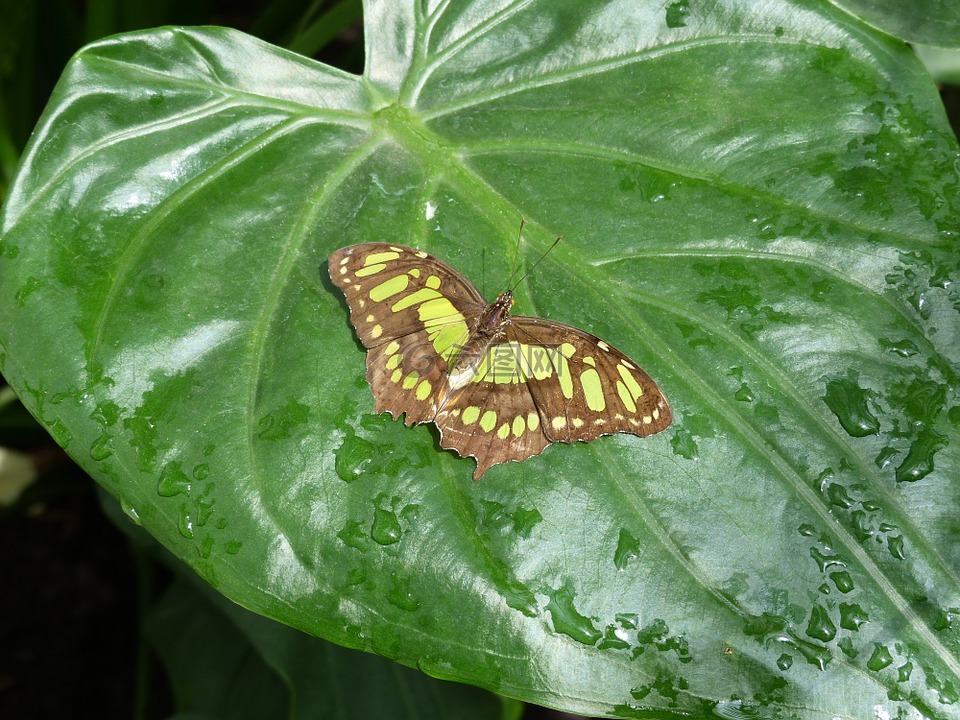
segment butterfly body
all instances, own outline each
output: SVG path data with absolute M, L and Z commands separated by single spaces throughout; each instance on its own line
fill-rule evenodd
M 590 440 L 606 433 L 625 432 L 646 436 L 667 428 L 672 418 L 668 402 L 652 379 L 627 357 L 597 337 L 574 327 L 539 318 L 510 315 L 514 302 L 511 290 L 500 294 L 494 302 L 488 304 L 472 284 L 456 270 L 421 251 L 389 243 L 366 243 L 343 248 L 332 254 L 328 264 L 332 281 L 344 292 L 358 337 L 367 349 L 367 377 L 374 394 L 376 412 L 390 412 L 394 419 L 403 414 L 406 425 L 433 421 L 440 430 L 442 446 L 477 459 L 476 480 L 494 464 L 531 458 L 556 441 Z

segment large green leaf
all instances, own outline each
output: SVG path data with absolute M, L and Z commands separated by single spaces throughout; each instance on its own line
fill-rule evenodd
M 540 2 L 367 3 L 367 74 L 355 78 L 227 30 L 166 29 L 115 38 L 87 47 L 70 64 L 26 153 L 3 214 L 0 280 L 4 373 L 52 434 L 158 539 L 239 604 L 329 639 L 534 702 L 597 714 L 829 717 L 960 717 L 960 453 L 957 147 L 928 74 L 908 49 L 825 3 Z M 470 480 L 473 463 L 438 448 L 436 431 L 372 416 L 362 355 L 324 261 L 332 249 L 357 241 L 388 240 L 426 248 L 494 290 L 503 288 L 520 214 L 529 220 L 521 257 L 529 265 L 559 233 L 566 238 L 519 289 L 518 311 L 569 321 L 605 337 L 637 359 L 663 387 L 677 413 L 673 428 L 651 439 L 619 436 L 549 450 L 528 462 L 495 467 L 478 484 Z

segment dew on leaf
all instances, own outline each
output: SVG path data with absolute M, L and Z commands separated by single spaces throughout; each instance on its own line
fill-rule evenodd
M 933 623 L 933 629 L 940 631 L 949 630 L 955 626 L 956 622 L 960 616 L 960 608 L 951 608 L 947 610 L 939 609 L 937 616 Z
M 205 463 L 203 463 L 194 467 L 193 471 L 193 475 L 194 479 L 198 481 L 202 481 L 209 477 L 210 472 L 209 465 Z
M 859 385 L 859 374 L 852 370 L 844 377 L 834 377 L 827 381 L 824 401 L 837 418 L 844 430 L 853 437 L 861 437 L 878 434 L 881 425 L 869 406 L 870 392 Z
M 648 696 L 652 691 L 656 692 L 660 697 L 674 701 L 679 697 L 680 692 L 688 688 L 688 683 L 683 677 L 674 675 L 664 671 L 661 671 L 652 682 L 642 685 L 636 687 L 631 690 L 631 696 L 637 700 L 642 700 Z
M 848 657 L 852 659 L 858 657 L 859 651 L 854 646 L 851 637 L 844 637 L 839 640 L 837 644 L 841 651 Z
M 103 434 L 93 443 L 90 449 L 90 455 L 92 459 L 99 462 L 105 460 L 113 454 L 112 441 L 112 437 L 107 434 Z
M 845 629 L 853 631 L 859 631 L 860 626 L 870 621 L 866 612 L 856 603 L 840 603 L 839 607 L 840 615 L 840 626 Z
M 125 496 L 121 495 L 120 498 L 120 505 L 122 510 L 133 523 L 139 526 L 142 524 L 138 511 Z
M 631 645 L 627 637 L 621 637 L 626 633 L 621 629 L 617 628 L 612 625 L 607 625 L 597 647 L 602 650 L 607 649 L 628 649 Z
M 932 430 L 926 429 L 919 433 L 918 437 L 914 440 L 906 457 L 896 470 L 895 477 L 898 482 L 915 482 L 925 477 L 935 469 L 934 462 L 934 454 L 946 444 L 945 438 Z
M 224 548 L 226 553 L 230 555 L 234 555 L 238 554 L 242 547 L 243 543 L 237 540 L 230 540 L 225 543 Z
M 338 476 L 345 482 L 353 482 L 366 472 L 374 456 L 375 448 L 373 444 L 355 434 L 352 429 L 348 428 L 348 433 L 341 444 L 335 451 L 335 470 Z
M 782 653 L 776 662 L 777 666 L 781 671 L 789 670 L 793 663 L 793 659 L 792 656 L 786 653 Z
M 927 687 L 935 691 L 937 694 L 939 702 L 945 705 L 952 705 L 960 701 L 960 695 L 950 680 L 941 680 L 935 673 L 930 666 L 921 666 L 926 676 Z
M 816 535 L 816 531 L 815 527 L 807 523 L 799 525 L 798 531 L 802 536 L 807 537 L 812 537 Z
M 395 571 L 391 575 L 392 586 L 387 594 L 387 599 L 391 604 L 400 609 L 409 612 L 417 610 L 420 606 L 420 601 L 414 598 L 410 588 L 411 584 L 410 578 L 401 578 Z
M 635 629 L 638 627 L 639 617 L 636 613 L 616 613 L 615 618 L 616 622 L 622 627 L 631 629 Z
M 852 578 L 848 572 L 844 570 L 830 573 L 829 577 L 830 577 L 838 591 L 842 593 L 848 593 L 854 589 Z
M 180 494 L 190 494 L 192 487 L 191 481 L 184 472 L 179 461 L 173 461 L 165 466 L 159 478 L 157 489 L 158 494 L 163 497 L 173 497 Z
M 807 641 L 800 640 L 795 638 L 792 642 L 793 647 L 801 654 L 808 663 L 815 666 L 821 671 L 825 669 L 827 664 L 832 660 L 832 653 L 826 648 Z
M 881 469 L 889 465 L 894 457 L 898 454 L 898 451 L 894 448 L 888 446 L 881 449 L 874 461 L 876 466 Z
M 185 538 L 190 539 L 194 539 L 194 522 L 186 504 L 181 505 L 178 521 L 178 529 L 181 535 Z
M 735 392 L 735 400 L 742 402 L 752 402 L 754 399 L 754 395 L 752 391 L 746 383 L 742 383 L 740 388 Z
M 616 549 L 614 553 L 614 565 L 620 571 L 624 571 L 630 559 L 637 557 L 639 550 L 639 541 L 627 529 L 621 529 Z
M 857 539 L 861 543 L 874 535 L 874 531 L 869 525 L 869 516 L 862 510 L 856 510 L 851 513 L 850 517 L 854 533 Z
M 552 619 L 554 630 L 586 645 L 594 646 L 603 634 L 595 627 L 590 619 L 580 614 L 574 606 L 574 592 L 569 584 L 564 584 L 561 588 L 553 590 L 550 594 L 550 600 L 546 608 Z
M 903 411 L 914 425 L 923 426 L 931 424 L 941 412 L 945 404 L 946 393 L 947 387 L 929 377 L 921 376 L 915 378 L 899 393 L 899 397 L 903 404 Z
M 829 484 L 827 488 L 827 495 L 831 504 L 845 509 L 850 508 L 855 502 L 851 499 L 845 486 L 839 483 L 834 482 Z
M 952 425 L 956 426 L 960 426 L 960 405 L 956 405 L 949 408 L 947 415 L 949 420 Z
M 672 651 L 676 652 L 680 662 L 687 663 L 692 660 L 687 640 L 682 636 L 671 636 L 668 625 L 664 620 L 657 618 L 637 632 L 637 639 L 641 646 L 634 650 L 633 657 L 641 656 L 647 646 L 652 646 L 660 652 Z
M 198 554 L 200 557 L 205 559 L 210 557 L 212 553 L 214 545 L 214 540 L 212 536 L 207 535 L 200 543 L 197 549 Z
M 896 340 L 880 339 L 879 344 L 885 350 L 893 353 L 905 358 L 919 354 L 919 350 L 914 342 L 908 339 Z
M 370 535 L 379 545 L 388 545 L 396 543 L 401 539 L 403 531 L 396 513 L 392 509 L 383 508 L 382 504 L 386 499 L 386 495 L 380 494 L 374 502 L 375 510 Z M 395 502 L 400 498 L 394 498 Z
M 536 617 L 539 613 L 539 608 L 535 596 L 532 591 L 519 581 L 515 579 L 508 577 L 498 582 L 498 589 L 508 607 L 518 611 L 528 617 Z
M 868 669 L 875 671 L 879 671 L 890 665 L 893 661 L 890 651 L 883 645 L 878 643 L 874 643 L 874 650 L 871 656 L 867 662 Z
M 515 533 L 522 538 L 527 539 L 535 526 L 543 520 L 541 513 L 535 508 L 527 509 L 518 507 L 511 516 L 513 521 L 513 528 Z
M 913 669 L 912 662 L 908 661 L 897 668 L 898 678 L 898 682 L 903 683 L 908 682 L 911 676 Z
M 667 6 L 665 16 L 665 21 L 668 28 L 674 29 L 686 27 L 686 19 L 690 12 L 688 0 L 680 0 Z
M 357 520 L 349 520 L 337 534 L 337 537 L 345 544 L 358 550 L 365 551 L 368 549 L 369 537 Z
M 895 536 L 889 536 L 887 539 L 888 548 L 891 555 L 898 560 L 905 560 L 904 539 L 902 535 L 897 535 Z
M 812 608 L 810 618 L 806 630 L 807 635 L 823 642 L 828 642 L 834 638 L 838 630 L 830 618 L 828 610 L 820 604 L 814 604 Z
M 259 418 L 256 435 L 258 439 L 269 441 L 286 439 L 290 438 L 297 427 L 305 425 L 309 421 L 310 415 L 310 406 L 299 402 L 292 398 L 289 398 L 284 406 Z
M 103 426 L 109 427 L 115 425 L 119 420 L 121 413 L 120 407 L 115 403 L 111 401 L 97 403 L 93 413 L 89 416 Z
M 787 626 L 787 619 L 780 615 L 765 612 L 758 616 L 750 617 L 747 621 L 744 628 L 744 634 L 762 641 L 770 635 L 781 633 Z
M 57 444 L 62 448 L 66 449 L 72 440 L 72 434 L 61 420 L 58 418 L 50 422 L 45 424 L 46 429 Z
M 810 555 L 816 562 L 821 572 L 825 571 L 829 568 L 834 566 L 841 567 L 845 567 L 846 563 L 842 561 L 839 555 L 826 555 L 817 548 L 815 547 L 810 549 Z
M 680 427 L 675 431 L 673 436 L 670 441 L 671 446 L 675 454 L 690 460 L 695 459 L 698 455 L 698 446 L 692 432 L 687 427 Z
M 778 720 L 781 716 L 777 710 L 758 704 L 745 702 L 740 700 L 720 701 L 713 709 L 713 714 L 726 720 Z

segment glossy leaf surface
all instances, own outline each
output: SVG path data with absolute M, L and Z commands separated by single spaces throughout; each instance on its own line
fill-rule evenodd
M 541 2 L 369 3 L 366 8 L 367 74 L 356 78 L 224 29 L 166 29 L 115 38 L 85 48 L 68 67 L 10 189 L 0 249 L 2 371 L 53 435 L 154 535 L 230 599 L 319 636 L 523 699 L 596 715 L 856 717 L 960 717 L 960 496 L 957 147 L 928 74 L 908 49 L 826 3 Z M 560 233 L 565 240 L 519 288 L 516 311 L 569 322 L 609 340 L 643 365 L 669 397 L 677 420 L 654 439 L 619 436 L 549 450 L 531 461 L 496 467 L 474 484 L 472 462 L 438 449 L 435 431 L 372 416 L 362 354 L 324 260 L 334 249 L 354 242 L 384 240 L 419 246 L 464 271 L 491 295 L 506 281 L 521 213 L 529 220 L 521 260 L 528 267 Z
M 910 3 L 899 2 L 899 0 L 837 0 L 836 4 L 890 34 L 911 43 L 920 43 L 955 48 L 960 46 L 960 8 L 954 3 L 943 0 L 920 0 Z

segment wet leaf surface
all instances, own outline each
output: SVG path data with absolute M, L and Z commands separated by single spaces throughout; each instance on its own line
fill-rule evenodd
M 960 704 L 960 589 L 958 501 L 958 153 L 932 82 L 910 50 L 829 5 L 631 2 L 450 3 L 431 8 L 373 1 L 366 9 L 367 73 L 356 78 L 225 29 L 165 29 L 108 39 L 87 47 L 69 65 L 8 192 L 0 248 L 2 372 L 53 436 L 152 534 L 230 599 L 324 638 L 526 700 L 590 714 L 749 717 L 957 717 Z M 550 449 L 528 462 L 494 467 L 479 484 L 469 480 L 474 464 L 438 448 L 436 431 L 372 416 L 363 358 L 340 295 L 327 278 L 326 257 L 346 243 L 383 240 L 418 246 L 455 265 L 491 295 L 506 282 L 520 214 L 529 221 L 521 259 L 528 267 L 560 233 L 566 239 L 518 289 L 517 311 L 572 323 L 606 338 L 639 361 L 665 391 L 677 415 L 671 430 L 650 439 L 620 436 Z

